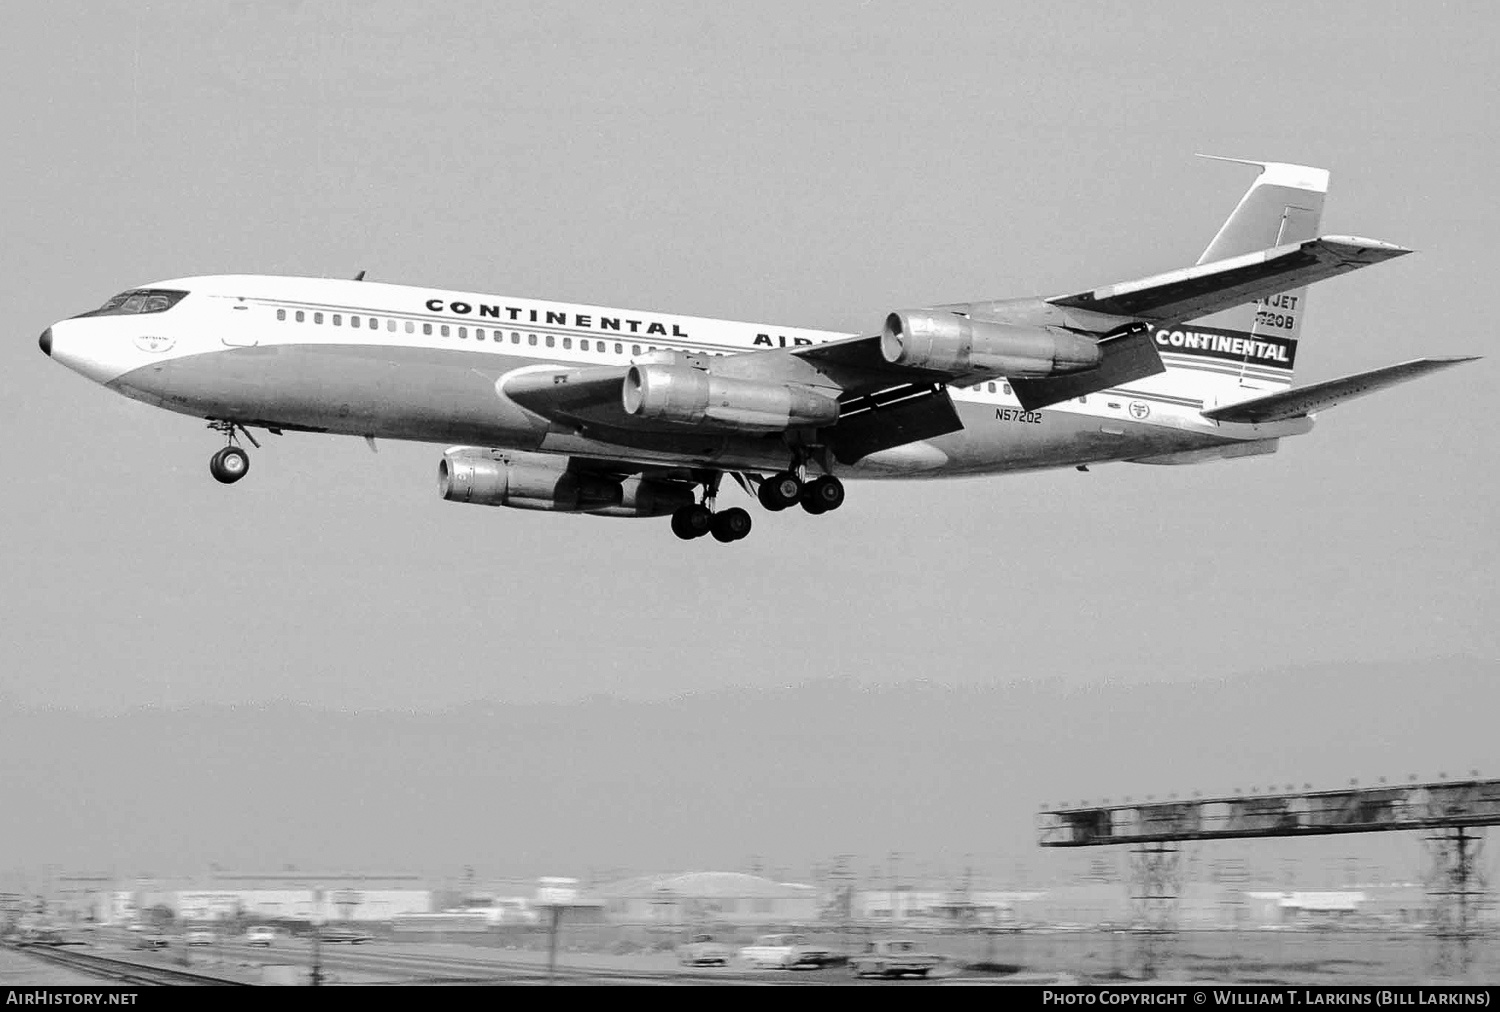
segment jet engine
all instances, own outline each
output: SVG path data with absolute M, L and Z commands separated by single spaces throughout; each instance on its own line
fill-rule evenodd
M 666 515 L 694 502 L 693 488 L 686 483 L 636 477 L 618 480 L 608 477 L 580 473 L 569 468 L 567 458 L 518 453 L 502 454 L 476 449 L 458 449 L 447 453 L 439 466 L 439 492 L 444 500 L 523 509 L 585 513 L 618 517 L 645 517 Z
M 880 345 L 883 358 L 893 365 L 927 369 L 954 376 L 978 372 L 990 372 L 1013 378 L 1035 378 L 1087 370 L 1098 366 L 1103 357 L 1096 342 L 1076 334 L 1053 329 L 976 320 L 946 312 L 919 310 L 892 312 L 887 318 Z
M 840 414 L 837 400 L 801 386 L 723 377 L 698 369 L 670 365 L 632 364 L 624 380 L 622 392 L 624 410 L 632 416 L 683 423 L 716 425 L 729 428 L 780 431 L 795 427 L 832 425 Z

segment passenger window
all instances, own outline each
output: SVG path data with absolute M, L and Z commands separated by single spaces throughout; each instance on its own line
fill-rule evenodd
M 351 315 L 350 322 L 351 327 L 358 328 L 361 324 L 360 317 Z M 338 323 L 338 317 L 335 315 L 335 323 Z
M 341 326 L 342 322 L 341 314 L 332 314 L 332 324 L 336 326 Z M 351 326 L 358 326 L 358 317 L 351 317 Z
M 286 311 L 283 309 L 277 309 L 277 321 L 286 321 Z
M 1002 385 L 1002 389 L 1004 394 L 1009 395 L 1013 392 L 1010 385 L 1007 383 Z
M 372 317 L 368 319 L 368 325 L 369 329 L 379 329 L 379 319 Z
M 423 334 L 427 336 L 432 336 L 432 325 L 429 323 L 423 323 Z
M 440 325 L 440 336 L 447 337 L 450 333 L 450 329 L 448 325 Z
M 414 323 L 411 321 L 405 321 L 405 332 L 409 334 L 414 333 Z
M 323 324 L 323 312 L 315 312 L 313 322 L 316 324 Z
M 481 341 L 485 340 L 485 330 L 481 328 L 476 328 L 475 333 L 475 339 Z
M 989 382 L 987 385 L 989 393 L 995 393 L 997 389 L 995 382 Z
M 641 354 L 641 346 L 637 345 L 632 345 L 632 354 L 637 355 Z
M 531 346 L 535 346 L 537 343 L 537 335 L 531 333 L 528 337 L 528 344 Z
M 520 339 L 520 335 L 516 332 L 512 332 L 511 337 L 511 342 L 514 344 L 518 344 Z
M 467 339 L 467 327 L 461 326 L 457 328 L 458 332 L 458 337 L 462 339 Z
M 397 329 L 397 325 L 395 319 L 391 319 L 387 321 L 387 328 L 389 332 L 395 332 Z
M 1081 404 L 1086 403 L 1086 395 L 1078 397 L 1078 402 Z
M 562 345 L 564 349 L 571 349 L 572 339 L 569 337 L 565 337 L 563 340 Z
M 296 322 L 305 322 L 305 316 L 304 312 L 299 310 L 295 314 Z
M 617 355 L 623 353 L 623 345 L 616 341 L 614 350 Z

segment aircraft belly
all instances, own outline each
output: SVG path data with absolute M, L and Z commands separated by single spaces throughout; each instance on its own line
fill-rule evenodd
M 873 459 L 857 462 L 849 477 L 888 478 L 936 478 L 1066 467 L 1183 451 L 1236 442 L 1200 430 L 1073 411 L 1043 410 L 1031 412 L 992 403 L 956 402 L 964 429 L 894 450 L 894 454 L 870 454 Z
M 251 425 L 436 443 L 463 443 L 640 462 L 674 464 L 691 463 L 735 469 L 772 470 L 785 466 L 787 454 L 779 438 L 707 432 L 689 427 L 670 433 L 585 433 L 545 419 L 496 394 L 496 379 L 517 367 L 537 364 L 537 360 L 496 354 L 400 347 L 336 345 L 261 345 L 186 356 L 129 373 L 110 384 L 122 394 L 196 417 L 230 419 Z

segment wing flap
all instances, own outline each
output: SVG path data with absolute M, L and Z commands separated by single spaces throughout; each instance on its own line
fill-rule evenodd
M 1216 421 L 1251 423 L 1265 423 L 1301 417 L 1357 397 L 1364 396 L 1457 364 L 1475 360 L 1478 356 L 1419 359 L 1281 392 L 1232 405 L 1203 411 L 1203 416 Z
M 1036 379 L 1011 379 L 1010 384 L 1023 408 L 1030 411 L 1162 373 L 1165 369 L 1150 332 L 1145 330 L 1099 342 L 1103 357 L 1098 367 L 1083 372 Z
M 1360 237 L 1327 236 L 1075 294 L 1047 299 L 1052 305 L 1156 322 L 1172 322 L 1194 319 L 1326 279 L 1412 252 L 1404 247 Z
M 957 431 L 963 427 L 946 387 L 939 384 L 925 385 L 904 385 L 844 402 L 838 422 L 824 433 L 830 448 L 841 463 L 851 464 L 871 453 Z

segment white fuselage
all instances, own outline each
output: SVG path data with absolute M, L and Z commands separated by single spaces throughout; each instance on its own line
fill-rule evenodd
M 214 276 L 164 281 L 150 287 L 190 293 L 166 312 L 92 316 L 61 321 L 50 329 L 50 354 L 67 366 L 130 397 L 185 414 L 261 427 L 502 448 L 636 463 L 771 472 L 788 464 L 784 444 L 759 434 L 706 432 L 684 425 L 680 434 L 630 445 L 602 442 L 528 411 L 496 390 L 505 376 L 527 368 L 619 366 L 667 349 L 719 357 L 854 337 L 841 333 L 355 281 L 269 276 Z M 1204 419 L 1205 391 L 1167 355 L 1167 373 L 1036 411 L 1024 411 L 1003 380 L 950 391 L 964 427 L 960 431 L 870 454 L 849 467 L 831 466 L 842 477 L 937 477 L 1047 468 L 1116 460 L 1174 463 L 1271 451 L 1277 438 L 1308 431 L 1309 419 L 1265 425 L 1224 425 Z

